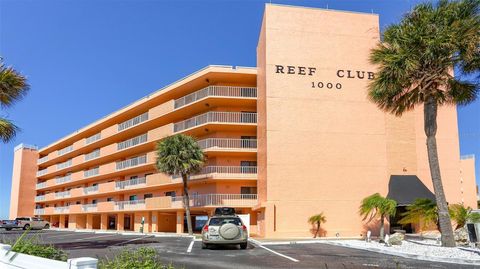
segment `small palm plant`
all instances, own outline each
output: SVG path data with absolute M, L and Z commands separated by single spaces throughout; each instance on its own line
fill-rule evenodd
M 312 216 L 311 216 L 308 221 L 309 223 L 317 225 L 316 226 L 316 230 L 314 235 L 314 239 L 315 237 L 316 239 L 317 235 L 320 236 L 319 233 L 321 224 L 326 222 L 326 218 L 323 212 L 320 213 Z
M 16 102 L 20 100 L 25 96 L 29 89 L 29 86 L 25 77 L 19 73 L 11 67 L 6 67 L 3 63 L 0 57 L 0 105 L 5 108 L 12 106 Z M 7 143 L 13 139 L 16 135 L 19 129 L 12 121 L 6 118 L 0 117 L 0 139 L 5 143 Z
M 439 223 L 437 206 L 435 202 L 427 198 L 418 198 L 410 205 L 406 207 L 406 212 L 401 214 L 402 218 L 399 221 L 400 224 L 413 224 L 417 223 L 417 224 L 421 223 L 424 227 L 428 227 L 435 224 L 438 229 L 439 227 Z
M 183 200 L 187 221 L 188 232 L 191 236 L 193 233 L 190 215 L 189 195 L 188 188 L 188 182 L 190 175 L 199 171 L 200 171 L 205 162 L 205 156 L 202 150 L 199 146 L 197 142 L 193 137 L 181 134 L 171 136 L 167 137 L 158 142 L 157 149 L 157 157 L 156 166 L 159 171 L 172 176 L 179 175 L 182 177 L 183 185 Z
M 384 241 L 384 225 L 385 219 L 395 215 L 397 205 L 396 201 L 382 196 L 378 193 L 369 196 L 363 199 L 359 211 L 360 215 L 364 217 L 364 220 L 368 218 L 370 222 L 373 218 L 380 218 L 380 239 Z
M 468 207 L 463 206 L 465 205 L 459 204 L 455 204 L 450 206 L 450 214 L 452 218 L 455 222 L 456 224 L 456 228 L 454 229 L 460 229 L 458 228 L 464 227 L 467 222 L 470 221 L 475 223 L 480 222 L 480 213 L 474 212 L 472 212 L 472 208 Z

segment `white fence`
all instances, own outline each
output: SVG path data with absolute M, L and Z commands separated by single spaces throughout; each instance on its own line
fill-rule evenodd
M 85 178 L 97 175 L 99 174 L 99 167 L 95 167 L 95 168 L 89 170 L 85 170 L 84 172 L 84 176 Z
M 188 119 L 174 124 L 174 132 L 178 132 L 201 125 L 207 123 L 231 123 L 252 124 L 257 123 L 257 113 L 253 112 L 215 112 L 211 111 Z
M 70 159 L 62 163 L 57 164 L 57 170 L 60 170 L 71 166 L 72 164 L 72 159 Z
M 139 144 L 144 143 L 147 141 L 147 133 L 146 133 L 130 139 L 117 143 L 117 150 L 121 150 L 135 146 Z
M 73 145 L 69 145 L 71 146 L 68 146 L 64 148 L 57 151 L 57 155 L 60 156 L 70 152 L 73 151 Z
M 148 120 L 148 112 L 145 113 L 138 116 L 118 124 L 118 131 L 121 131 L 139 124 L 147 120 Z
M 209 138 L 207 139 L 199 140 L 198 143 L 201 149 L 219 148 L 232 149 L 256 149 L 257 147 L 257 139 L 239 139 L 217 138 Z
M 174 101 L 174 108 L 179 108 L 186 105 L 194 102 L 204 98 L 208 96 L 233 97 L 242 97 L 257 98 L 257 89 L 254 87 L 249 87 L 227 86 L 209 86 L 188 95 L 182 97 Z
M 115 188 L 118 189 L 123 189 L 131 187 L 135 187 L 139 185 L 143 185 L 146 184 L 146 178 L 144 177 L 140 177 L 142 178 L 135 178 L 127 180 L 121 181 L 115 183 Z
M 48 154 L 47 156 L 43 156 L 45 157 L 40 158 L 37 160 L 37 164 L 40 164 L 45 162 L 49 160 Z
M 101 133 L 97 133 L 97 134 L 91 136 L 87 138 L 86 139 L 85 144 L 87 144 L 87 145 L 92 143 L 101 139 Z
M 147 156 L 145 155 L 141 155 L 143 156 L 139 156 L 122 161 L 117 162 L 116 165 L 116 170 L 119 170 L 135 166 L 143 164 L 145 164 L 147 160 Z
M 71 181 L 71 175 L 69 172 L 68 174 L 64 175 L 66 176 L 60 177 L 55 178 L 55 180 L 56 184 L 60 184 Z
M 37 172 L 36 176 L 38 177 L 42 176 L 46 174 L 48 170 L 46 167 L 45 169 L 39 170 Z
M 40 189 L 46 187 L 47 183 L 45 182 L 40 182 L 42 183 L 37 183 L 36 185 L 36 189 Z
M 86 187 L 83 189 L 84 194 L 90 194 L 88 193 L 98 192 L 99 186 L 97 185 L 92 185 L 94 186 Z
M 10 245 L 0 244 L 0 268 L 11 269 L 53 269 L 51 268 L 60 269 L 97 269 L 98 260 L 94 258 L 82 257 L 83 258 L 68 259 L 67 262 L 58 261 L 45 258 L 28 255 L 14 252 L 10 251 L 11 247 Z
M 86 161 L 96 158 L 100 157 L 100 149 L 95 149 L 95 150 L 89 153 L 84 155 L 84 160 Z

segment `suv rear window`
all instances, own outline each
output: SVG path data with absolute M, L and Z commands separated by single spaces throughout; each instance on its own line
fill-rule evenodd
M 28 221 L 31 219 L 27 218 L 17 218 L 14 220 L 21 221 Z
M 209 225 L 216 226 L 220 226 L 224 224 L 231 223 L 237 225 L 237 226 L 242 225 L 240 218 L 211 218 L 209 224 Z

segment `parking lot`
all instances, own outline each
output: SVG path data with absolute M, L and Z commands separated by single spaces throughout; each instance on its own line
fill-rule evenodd
M 27 237 L 35 237 L 45 244 L 51 244 L 63 249 L 69 253 L 69 258 L 82 257 L 110 258 L 120 251 L 125 248 L 134 248 L 143 246 L 155 248 L 164 263 L 172 263 L 178 268 L 327 268 L 424 268 L 476 268 L 472 266 L 466 266 L 454 264 L 426 262 L 381 254 L 365 251 L 346 248 L 319 243 L 301 244 L 261 245 L 261 243 L 255 240 L 250 241 L 249 246 L 246 250 L 241 250 L 236 246 L 215 247 L 211 249 L 201 249 L 201 242 L 190 237 L 180 237 L 173 234 L 170 236 L 158 235 L 103 233 L 43 230 L 41 231 L 30 231 Z M 23 234 L 23 230 L 16 230 L 10 231 L 0 230 L 0 241 L 10 243 Z

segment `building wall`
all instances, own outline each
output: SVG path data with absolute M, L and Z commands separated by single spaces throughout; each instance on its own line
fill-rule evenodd
M 36 184 L 36 179 L 38 152 L 35 148 L 27 146 L 21 146 L 14 151 L 14 158 L 12 176 L 12 178 L 9 218 L 14 219 L 19 216 L 32 216 L 35 206 L 35 198 L 36 192 L 35 188 Z
M 477 193 L 475 171 L 475 156 L 468 156 L 460 160 L 461 174 L 460 180 L 461 184 L 461 189 L 462 195 L 460 199 L 467 206 L 469 206 L 474 209 L 477 209 L 478 206 L 477 201 Z

